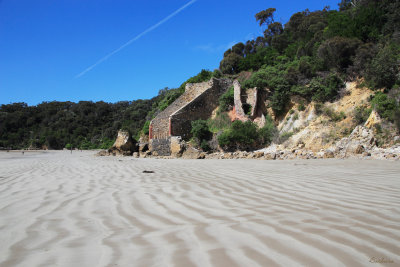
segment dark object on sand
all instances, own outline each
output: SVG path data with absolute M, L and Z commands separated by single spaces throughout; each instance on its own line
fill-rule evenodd
M 143 173 L 154 173 L 154 171 L 150 171 L 144 170 Z

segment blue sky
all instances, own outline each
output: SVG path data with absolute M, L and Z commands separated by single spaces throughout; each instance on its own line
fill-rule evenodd
M 270 7 L 276 7 L 275 20 L 286 23 L 292 14 L 307 8 L 313 11 L 328 5 L 333 9 L 337 9 L 338 0 L 280 1 L 251 0 L 247 1 L 235 0 L 196 0 L 171 18 L 155 28 L 150 28 L 186 5 L 191 0 L 157 0 L 151 1 L 123 0 L 0 0 L 0 104 L 7 104 L 13 102 L 25 102 L 32 106 L 45 101 L 77 101 L 84 100 L 112 102 L 152 98 L 164 87 L 174 88 L 203 69 L 213 70 L 218 67 L 224 51 L 235 43 L 248 40 L 261 35 L 262 30 L 254 19 L 255 13 Z M 87 69 L 143 32 L 145 34 L 88 71 Z

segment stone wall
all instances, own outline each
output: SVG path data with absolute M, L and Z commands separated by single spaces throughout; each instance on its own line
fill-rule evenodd
M 169 136 L 168 138 L 160 139 L 151 139 L 149 143 L 150 145 L 150 149 L 153 153 L 156 152 L 155 154 L 159 156 L 168 156 L 171 154 L 170 145 L 171 142 Z
M 213 79 L 208 82 L 201 85 L 209 87 L 193 100 L 171 115 L 170 120 L 171 124 L 171 130 L 170 134 L 174 136 L 181 136 L 184 140 L 188 140 L 191 136 L 191 122 L 195 120 L 204 119 L 208 119 L 211 115 L 214 110 L 218 107 L 218 101 L 220 96 L 227 91 L 232 84 L 231 80 L 223 79 Z
M 266 108 L 263 101 L 260 101 L 260 99 L 265 99 L 269 91 L 261 90 L 257 88 L 249 88 L 246 90 L 242 90 L 240 83 L 236 79 L 233 84 L 234 84 L 234 106 L 233 113 L 231 116 L 231 120 L 237 120 L 246 121 L 251 120 L 255 123 L 260 127 L 263 127 L 265 124 L 265 118 L 264 113 Z M 250 114 L 245 114 L 243 107 L 243 103 L 249 104 L 251 107 Z
M 170 129 L 170 116 L 175 112 L 194 99 L 200 94 L 210 87 L 206 83 L 201 83 L 197 84 L 187 84 L 185 88 L 185 92 L 176 100 L 164 110 L 157 115 L 151 122 L 149 128 L 149 139 L 163 139 L 167 138 L 171 136 Z
M 247 120 L 246 115 L 244 112 L 242 104 L 241 93 L 241 86 L 240 84 L 236 79 L 233 83 L 234 89 L 234 107 L 235 113 L 237 118 L 241 120 Z
M 201 119 L 206 119 L 210 117 L 212 112 L 218 105 L 219 98 L 232 84 L 231 80 L 225 79 L 214 79 L 214 78 L 207 82 L 186 85 L 185 92 L 169 106 L 152 120 L 149 127 L 150 150 L 161 156 L 171 155 L 171 136 L 180 136 L 184 139 L 187 139 L 191 137 L 191 121 Z
M 251 105 L 251 112 L 250 117 L 253 118 L 254 118 L 256 113 L 258 101 L 258 89 L 256 88 L 250 88 L 246 90 L 246 94 L 247 94 L 246 100 L 245 100 L 247 104 Z

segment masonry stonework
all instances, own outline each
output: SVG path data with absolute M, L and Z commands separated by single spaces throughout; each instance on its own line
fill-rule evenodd
M 234 108 L 236 116 L 239 120 L 246 121 L 247 119 L 246 115 L 244 112 L 242 105 L 243 105 L 242 103 L 241 94 L 242 92 L 240 83 L 236 80 L 233 82 L 234 90 Z
M 151 121 L 149 129 L 150 149 L 160 155 L 171 155 L 171 136 L 180 136 L 187 141 L 191 136 L 191 121 L 201 119 L 207 119 L 218 105 L 218 100 L 221 95 L 226 92 L 229 87 L 232 86 L 232 81 L 228 79 L 216 79 L 214 78 L 207 82 L 186 85 L 185 91 L 182 95 L 163 111 L 159 114 Z
M 157 152 L 155 153 L 159 156 L 168 156 L 171 154 L 170 149 L 170 138 L 166 138 L 162 139 L 151 139 L 149 143 L 150 145 L 150 147 L 149 147 L 152 152 Z
M 194 99 L 188 103 L 171 115 L 171 135 L 176 136 L 181 136 L 185 140 L 191 139 L 191 122 L 195 120 L 204 119 L 208 119 L 211 115 L 213 111 L 218 107 L 218 100 L 221 95 L 226 92 L 231 85 L 230 80 L 219 80 L 215 79 L 210 82 L 207 85 L 209 88 L 200 94 Z

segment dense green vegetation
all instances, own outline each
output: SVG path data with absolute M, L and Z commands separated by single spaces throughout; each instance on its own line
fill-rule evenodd
M 0 147 L 12 149 L 33 147 L 40 148 L 44 146 L 55 149 L 70 148 L 70 147 L 83 149 L 104 148 L 111 146 L 119 129 L 124 129 L 128 130 L 135 135 L 139 133 L 145 121 L 146 117 L 157 97 L 150 100 L 139 100 L 130 102 L 126 101 L 113 104 L 102 102 L 96 102 L 82 101 L 78 103 L 66 102 L 45 102 L 35 106 L 29 106 L 24 103 L 17 103 L 0 106 Z
M 211 119 L 208 120 L 208 125 L 211 132 L 215 134 L 222 130 L 229 128 L 231 126 L 232 122 L 230 118 L 226 112 L 218 112 L 215 118 Z
M 218 136 L 219 145 L 225 149 L 237 149 L 246 150 L 255 146 L 257 142 L 259 137 L 256 125 L 250 121 L 243 122 L 239 120 L 232 122 L 231 127 Z
M 245 43 L 238 43 L 224 53 L 224 57 L 220 63 L 220 70 L 226 75 L 238 74 L 243 71 L 253 71 L 251 78 L 242 84 L 246 88 L 254 87 L 267 88 L 273 92 L 270 105 L 277 116 L 284 112 L 290 96 L 298 95 L 309 101 L 325 102 L 334 100 L 343 86 L 343 81 L 352 79 L 357 77 L 364 78 L 368 86 L 375 89 L 385 89 L 385 93 L 400 86 L 399 64 L 400 58 L 400 1 L 382 0 L 362 0 L 356 1 L 344 0 L 339 3 L 339 11 L 327 9 L 311 12 L 307 10 L 295 13 L 285 25 L 274 21 L 275 8 L 270 8 L 260 12 L 255 15 L 257 22 L 265 28 L 264 35 Z
M 238 120 L 231 122 L 226 113 L 220 113 L 213 119 L 209 119 L 208 121 L 202 120 L 197 120 L 192 122 L 192 128 L 191 132 L 193 136 L 194 145 L 201 148 L 204 152 L 210 150 L 209 142 L 214 134 L 212 133 L 217 133 L 219 145 L 223 148 L 229 150 L 241 149 L 244 150 L 252 149 L 258 147 L 269 144 L 277 134 L 277 131 L 273 120 L 267 115 L 265 127 L 258 128 L 257 125 L 250 121 L 243 122 Z
M 218 137 L 218 142 L 221 147 L 228 150 L 248 150 L 256 148 L 262 146 L 267 145 L 271 142 L 274 137 L 276 133 L 276 129 L 273 121 L 269 118 L 267 118 L 267 121 L 264 127 L 258 129 L 257 125 L 250 121 L 243 122 L 239 120 L 234 121 L 231 126 L 221 133 Z
M 377 92 L 374 96 L 371 101 L 371 103 L 373 107 L 381 116 L 389 121 L 394 122 L 398 124 L 400 121 L 400 112 L 399 105 L 395 99 L 395 98 L 390 97 L 390 95 L 382 93 L 383 92 Z
M 265 30 L 264 35 L 244 43 L 239 43 L 226 51 L 220 65 L 220 69 L 224 75 L 235 75 L 248 70 L 252 73 L 250 78 L 242 82 L 243 88 L 267 88 L 270 92 L 269 105 L 277 118 L 287 113 L 290 96 L 299 96 L 304 100 L 298 108 L 304 110 L 305 102 L 315 101 L 317 112 L 325 115 L 335 122 L 344 119 L 345 115 L 324 107 L 322 103 L 335 100 L 344 86 L 344 82 L 356 78 L 364 79 L 365 85 L 377 91 L 370 104 L 382 117 L 395 124 L 400 130 L 400 108 L 399 104 L 400 78 L 400 1 L 379 0 L 342 0 L 339 4 L 339 10 L 332 10 L 328 8 L 318 11 L 311 12 L 307 10 L 295 13 L 285 25 L 274 21 L 275 8 L 269 8 L 256 14 L 255 18 Z M 227 148 L 250 146 L 257 138 L 257 132 L 253 125 L 246 125 L 246 131 L 243 123 L 236 123 L 225 129 L 218 139 L 221 146 Z M 364 107 L 354 110 L 355 123 L 363 123 L 367 118 L 371 109 Z M 266 136 L 265 140 L 271 140 L 274 131 L 270 121 L 258 134 Z M 230 109 L 230 91 L 220 99 L 221 111 Z
M 209 128 L 207 121 L 203 120 L 197 120 L 191 122 L 192 127 L 191 132 L 195 141 L 196 145 L 201 147 L 204 151 L 206 151 L 210 150 L 210 146 L 209 146 L 207 141 L 209 141 L 212 137 L 212 133 Z
M 219 99 L 219 105 L 220 111 L 226 111 L 231 110 L 234 104 L 234 90 L 233 86 L 231 86 Z

